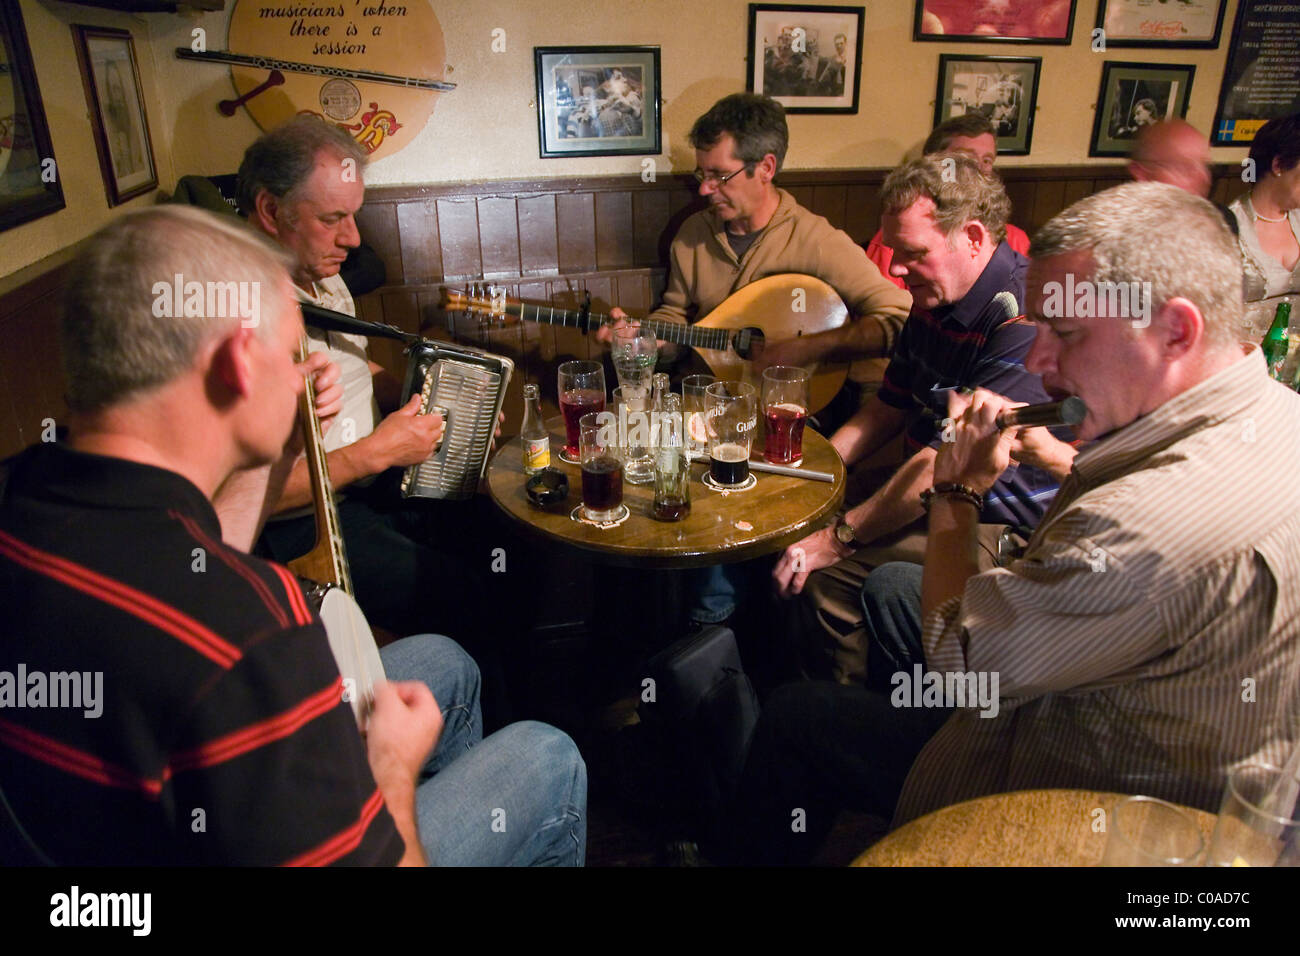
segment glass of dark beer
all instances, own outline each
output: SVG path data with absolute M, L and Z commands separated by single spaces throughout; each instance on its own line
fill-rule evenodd
M 810 372 L 801 367 L 773 366 L 764 371 L 762 377 L 762 403 L 765 425 L 764 457 L 767 461 L 777 464 L 796 465 L 802 463 L 802 437 L 808 412 Z
M 710 473 L 715 484 L 726 486 L 738 486 L 749 478 L 749 460 L 753 434 L 757 421 L 757 394 L 754 386 L 738 381 L 718 381 L 706 388 L 706 427 L 709 437 Z
M 617 445 L 617 424 L 610 425 L 610 415 L 590 413 L 583 416 L 579 424 L 579 437 L 582 479 L 582 498 L 585 517 L 593 521 L 608 521 L 618 517 L 623 499 L 623 465 Z
M 566 442 L 560 455 L 561 459 L 571 464 L 578 464 L 580 460 L 579 422 L 584 415 L 603 412 L 606 405 L 606 385 L 603 365 L 599 362 L 581 360 L 565 362 L 558 367 L 558 401 L 565 422 Z

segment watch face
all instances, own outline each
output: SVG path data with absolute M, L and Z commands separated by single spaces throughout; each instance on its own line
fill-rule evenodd
M 846 522 L 842 521 L 834 527 L 836 536 L 841 543 L 850 544 L 854 541 L 855 537 L 853 530 Z

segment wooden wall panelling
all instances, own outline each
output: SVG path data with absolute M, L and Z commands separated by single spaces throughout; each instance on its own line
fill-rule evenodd
M 633 193 L 629 191 L 601 192 L 595 194 L 595 268 L 602 271 L 629 268 L 635 264 L 635 236 L 633 212 Z
M 521 196 L 517 202 L 517 210 L 520 248 L 520 270 L 522 275 L 534 275 L 551 274 L 559 271 L 556 196 L 548 195 Z
M 648 188 L 632 192 L 633 242 L 633 265 L 640 267 L 652 267 L 661 264 L 660 239 L 669 218 L 669 193 L 665 188 Z
M 355 216 L 358 230 L 370 247 L 375 250 L 385 264 L 387 285 L 414 281 L 405 273 L 401 250 L 401 242 L 396 205 L 391 202 L 365 203 Z
M 396 212 L 404 280 L 408 283 L 422 284 L 440 281 L 443 275 L 436 205 L 431 201 L 396 202 Z
M 521 269 L 519 226 L 515 200 L 511 197 L 486 197 L 478 200 L 478 223 L 481 257 L 481 274 L 485 279 L 512 278 L 519 276 Z
M 847 206 L 847 185 L 840 183 L 814 186 L 812 211 L 824 217 L 836 228 L 844 229 L 848 221 Z
M 15 453 L 41 439 L 42 423 L 49 417 L 58 425 L 67 425 L 67 408 L 64 398 L 66 381 L 62 367 L 59 322 L 63 285 L 51 282 L 0 320 L 4 345 L 0 353 L 0 393 L 4 393 L 7 412 L 0 416 L 0 426 L 7 428 L 0 439 L 0 458 Z M 60 270 L 60 277 L 66 277 L 66 270 Z
M 437 211 L 443 278 L 449 280 L 476 279 L 482 277 L 482 264 L 476 200 L 472 196 L 458 199 L 438 199 L 436 205 Z
M 846 209 L 844 230 L 859 244 L 865 245 L 879 228 L 880 212 L 879 189 L 865 184 L 852 184 L 846 187 Z
M 556 211 L 559 255 L 559 272 L 564 273 L 588 272 L 596 262 L 596 248 L 594 202 L 594 194 L 569 193 L 556 195 Z
M 1067 205 L 1064 200 L 1066 182 L 1061 180 L 1036 183 L 1032 213 L 1029 218 L 1031 226 L 1026 228 L 1031 235 Z

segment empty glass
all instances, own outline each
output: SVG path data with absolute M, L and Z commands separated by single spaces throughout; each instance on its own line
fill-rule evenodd
M 707 410 L 706 401 L 706 388 L 718 380 L 712 375 L 698 374 L 684 377 L 682 381 L 682 397 L 684 421 L 684 429 L 686 433 L 688 454 L 692 460 L 703 459 L 708 456 L 709 445 L 705 414 Z
M 1107 844 L 1101 866 L 1198 866 L 1205 842 L 1196 818 L 1176 805 L 1149 796 L 1131 796 L 1120 801 L 1111 813 Z
M 1296 806 L 1300 782 L 1271 764 L 1243 764 L 1230 771 L 1227 786 L 1211 842 L 1208 863 L 1212 866 L 1300 866 L 1300 809 Z

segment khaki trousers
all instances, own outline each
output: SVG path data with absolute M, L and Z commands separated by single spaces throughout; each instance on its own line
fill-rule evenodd
M 801 656 L 805 672 L 812 677 L 828 677 L 844 684 L 862 684 L 866 678 L 867 644 L 868 636 L 861 598 L 863 584 L 871 571 L 883 564 L 898 561 L 923 564 L 926 544 L 926 520 L 922 518 L 904 528 L 861 548 L 852 556 L 808 576 L 801 596 L 799 616 L 803 638 Z M 855 470 L 851 473 L 845 499 L 847 509 L 864 500 L 885 483 L 896 469 L 891 466 Z M 980 528 L 979 568 L 984 571 L 996 566 L 998 538 L 1006 526 L 983 524 Z

